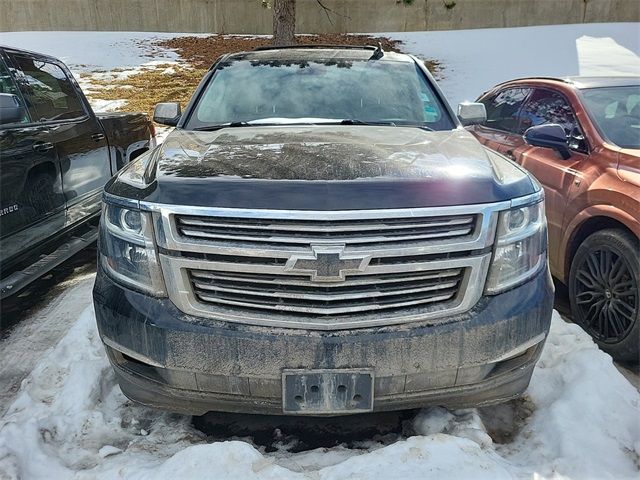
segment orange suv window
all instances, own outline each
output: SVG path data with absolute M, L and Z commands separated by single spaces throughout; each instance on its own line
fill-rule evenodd
M 529 88 L 507 88 L 488 98 L 481 100 L 485 105 L 487 112 L 487 117 L 486 126 L 494 129 L 514 132 L 518 125 L 518 113 L 524 101 L 532 90 Z

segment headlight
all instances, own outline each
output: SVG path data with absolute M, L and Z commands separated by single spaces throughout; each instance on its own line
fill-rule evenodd
M 525 281 L 537 273 L 545 263 L 547 248 L 547 236 L 546 221 L 543 201 L 538 203 L 501 212 L 499 216 L 495 250 L 486 286 L 486 293 L 495 294 L 505 290 Z
M 101 264 L 108 274 L 121 283 L 147 292 L 157 296 L 165 296 L 166 292 L 153 240 L 153 228 L 150 214 L 136 209 L 122 207 L 111 204 L 104 204 L 100 228 L 99 248 Z

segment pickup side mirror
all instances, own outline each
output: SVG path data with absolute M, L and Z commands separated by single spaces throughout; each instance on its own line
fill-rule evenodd
M 565 161 L 571 157 L 571 153 L 568 146 L 566 133 L 563 127 L 557 124 L 544 124 L 532 127 L 531 127 L 524 132 L 524 139 L 526 143 L 532 146 L 550 148 L 556 150 Z
M 25 115 L 25 108 L 20 103 L 19 97 L 13 94 L 5 93 L 0 93 L 0 125 L 22 122 Z
M 168 102 L 164 103 L 158 103 L 155 107 L 153 117 L 153 121 L 160 124 L 170 126 L 176 126 L 181 116 L 181 107 L 179 103 L 175 102 Z
M 457 115 L 463 126 L 466 126 L 485 123 L 487 118 L 486 109 L 485 105 L 483 103 L 475 102 L 463 102 L 458 105 Z

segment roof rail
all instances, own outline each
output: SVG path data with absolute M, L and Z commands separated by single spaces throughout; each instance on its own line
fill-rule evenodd
M 276 46 L 260 46 L 253 49 L 253 51 L 275 50 L 284 49 L 308 48 L 331 49 L 354 49 L 375 50 L 379 47 L 368 45 L 350 45 L 328 44 L 294 44 L 296 45 Z
M 573 83 L 572 79 L 566 78 L 555 77 L 549 76 L 532 76 L 528 77 L 521 77 L 502 82 L 494 86 L 500 86 L 509 83 L 517 81 L 536 80 L 548 80 L 557 81 L 565 83 Z

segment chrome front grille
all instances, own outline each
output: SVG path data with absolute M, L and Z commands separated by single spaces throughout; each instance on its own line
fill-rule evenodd
M 323 242 L 340 243 L 355 245 L 429 240 L 434 239 L 452 239 L 471 235 L 477 223 L 476 215 L 464 215 L 433 217 L 385 218 L 376 220 L 366 219 L 306 220 L 254 218 L 250 220 L 237 218 L 178 215 L 176 219 L 177 232 L 184 238 L 199 239 L 215 242 L 249 242 L 259 244 L 306 244 Z
M 313 329 L 342 329 L 395 324 L 425 320 L 440 321 L 471 308 L 481 296 L 491 254 L 499 204 L 421 209 L 319 212 L 190 208 L 178 207 L 153 209 L 163 273 L 171 300 L 182 311 L 196 317 L 258 325 Z
M 251 309 L 257 311 L 271 311 L 298 316 L 317 315 L 331 315 L 388 310 L 450 301 L 456 296 L 463 279 L 464 268 L 453 269 L 354 276 L 347 278 L 344 282 L 320 285 L 300 275 L 273 275 L 201 270 L 189 270 L 188 275 L 195 295 L 200 302 L 236 309 Z

